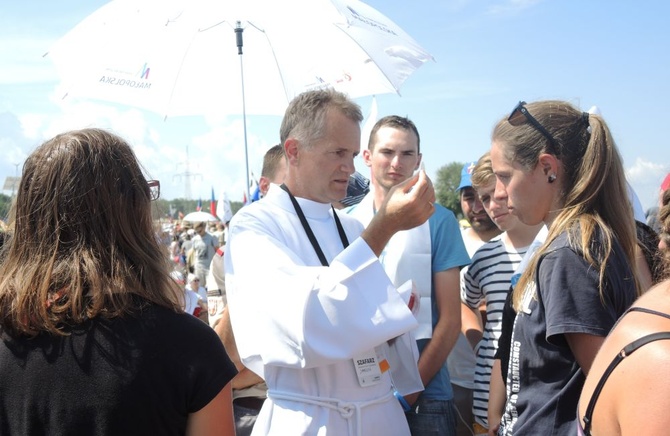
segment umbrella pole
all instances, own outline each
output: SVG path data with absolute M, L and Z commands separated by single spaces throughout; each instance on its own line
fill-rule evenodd
M 251 201 L 250 192 L 249 167 L 249 163 L 247 141 L 246 116 L 245 95 L 243 61 L 243 32 L 244 30 L 241 26 L 240 21 L 236 21 L 236 26 L 234 30 L 236 35 L 236 42 L 240 59 L 241 83 L 242 105 L 243 122 L 244 142 L 246 178 L 246 185 L 245 189 L 247 201 L 249 204 Z

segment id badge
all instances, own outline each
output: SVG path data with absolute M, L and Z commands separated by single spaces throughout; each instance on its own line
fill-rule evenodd
M 377 348 L 369 351 L 354 358 L 353 361 L 359 383 L 361 387 L 366 387 L 375 385 L 381 382 L 382 378 L 382 373 L 388 370 L 388 362 L 383 356 L 377 352 L 378 346 Z

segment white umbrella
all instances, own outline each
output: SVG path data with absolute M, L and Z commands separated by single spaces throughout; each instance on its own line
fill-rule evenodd
M 187 214 L 181 221 L 196 222 L 218 222 L 219 220 L 217 217 L 207 212 L 201 211 L 192 212 Z
M 345 92 L 352 98 L 385 93 L 398 93 L 401 85 L 413 72 L 432 57 L 398 26 L 378 11 L 357 0 L 114 0 L 90 15 L 58 41 L 49 53 L 61 77 L 66 96 L 90 98 L 125 104 L 150 110 L 166 116 L 220 114 L 282 114 L 290 100 L 303 91 L 329 87 Z M 245 154 L 246 150 L 246 123 L 245 119 Z

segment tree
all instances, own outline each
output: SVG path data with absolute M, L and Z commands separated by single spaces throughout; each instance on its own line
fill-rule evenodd
M 9 212 L 11 208 L 12 202 L 12 197 L 8 196 L 4 194 L 0 193 L 0 219 L 6 222 L 9 221 Z
M 452 162 L 439 168 L 437 172 L 437 179 L 434 185 L 435 189 L 437 203 L 452 211 L 459 220 L 463 217 L 460 205 L 460 193 L 456 189 L 460 182 L 461 173 L 464 163 L 458 162 Z

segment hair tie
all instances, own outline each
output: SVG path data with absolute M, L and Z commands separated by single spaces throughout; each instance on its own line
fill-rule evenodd
M 590 124 L 589 119 L 590 113 L 588 112 L 582 112 L 581 119 L 582 124 L 587 128 L 587 132 L 590 134 L 592 130 Z

